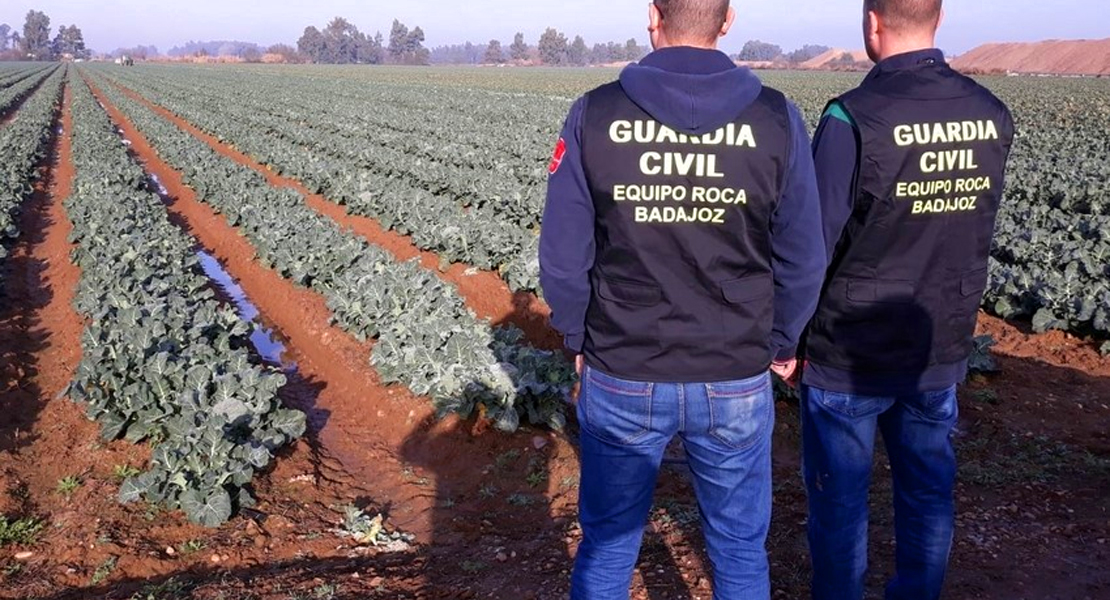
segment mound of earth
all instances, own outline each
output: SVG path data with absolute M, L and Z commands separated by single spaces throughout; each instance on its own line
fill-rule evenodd
M 803 69 L 824 70 L 841 68 L 870 67 L 871 62 L 865 50 L 850 50 L 833 48 L 799 65 Z
M 960 56 L 952 61 L 953 66 L 962 71 L 972 73 L 1021 73 L 1079 75 L 1110 75 L 1110 38 L 1099 40 L 1054 40 L 1032 43 L 993 43 L 980 46 Z

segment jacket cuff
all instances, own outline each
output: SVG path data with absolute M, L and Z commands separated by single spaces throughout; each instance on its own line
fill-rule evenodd
M 797 346 L 790 347 L 778 350 L 774 358 L 775 362 L 785 362 L 797 358 L 798 350 Z
M 585 336 L 584 332 L 577 334 L 569 334 L 564 336 L 564 344 L 566 349 L 576 354 L 581 354 L 584 346 Z

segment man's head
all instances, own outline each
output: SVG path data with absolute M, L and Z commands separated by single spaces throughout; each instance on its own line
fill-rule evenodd
M 863 0 L 863 27 L 865 44 L 870 58 L 876 62 L 899 53 L 931 47 L 935 44 L 935 36 L 943 15 L 942 0 Z
M 652 44 L 655 49 L 673 46 L 690 46 L 708 48 L 716 48 L 719 37 L 726 35 L 732 24 L 735 16 L 729 0 L 654 0 L 649 9 L 649 29 Z

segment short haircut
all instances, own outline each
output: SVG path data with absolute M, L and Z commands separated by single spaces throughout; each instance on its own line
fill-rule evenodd
M 731 0 L 654 0 L 655 5 L 661 13 L 668 36 L 678 40 L 685 39 L 709 42 L 717 39 L 728 15 Z
M 882 18 L 888 28 L 898 31 L 913 31 L 925 29 L 934 29 L 938 26 L 942 9 L 942 0 L 865 0 L 865 10 L 874 12 Z

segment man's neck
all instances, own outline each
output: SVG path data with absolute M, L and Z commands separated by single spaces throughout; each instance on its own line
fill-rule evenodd
M 882 49 L 880 56 L 880 61 L 898 55 L 935 48 L 935 37 L 898 37 L 883 40 Z
M 662 50 L 668 48 L 682 47 L 709 50 L 718 50 L 718 46 L 717 42 L 709 44 L 680 40 L 673 43 L 669 41 L 660 42 L 659 45 L 654 48 L 654 50 Z

